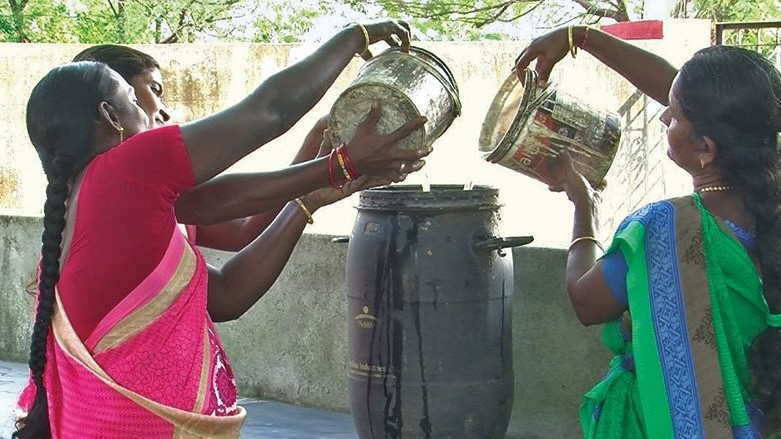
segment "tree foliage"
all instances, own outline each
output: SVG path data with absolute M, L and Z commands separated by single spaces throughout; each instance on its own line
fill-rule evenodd
M 234 23 L 242 14 L 239 7 L 243 0 L 0 0 L 0 41 L 23 42 L 144 43 L 169 43 L 228 37 L 240 27 Z
M 642 0 L 483 0 L 479 2 L 464 0 L 368 0 L 347 0 L 356 8 L 365 8 L 369 5 L 402 17 L 407 17 L 420 29 L 429 36 L 437 35 L 441 38 L 504 38 L 506 35 L 498 35 L 487 30 L 499 24 L 515 24 L 534 16 L 537 25 L 554 26 L 573 21 L 589 23 L 593 24 L 602 20 L 619 21 L 628 21 L 641 10 Z
M 692 18 L 707 19 L 717 22 L 766 21 L 777 20 L 781 17 L 781 6 L 777 0 L 677 0 L 671 15 L 677 18 Z
M 141 43 L 170 43 L 225 39 L 261 42 L 296 42 L 326 17 L 344 23 L 370 17 L 392 17 L 409 20 L 422 39 L 507 39 L 508 33 L 502 30 L 535 16 L 540 26 L 554 26 L 575 21 L 588 23 L 626 21 L 643 17 L 643 5 L 658 0 L 284 0 L 76 0 L 0 0 L 0 41 L 24 42 Z M 720 21 L 770 20 L 779 18 L 779 0 L 677 0 L 671 16 L 683 18 L 704 18 Z
M 254 33 L 251 39 L 256 42 L 271 43 L 290 43 L 300 41 L 301 36 L 314 26 L 320 17 L 333 15 L 335 11 L 332 4 L 321 1 L 308 3 L 297 0 L 281 0 L 266 3 L 264 13 L 255 14 L 258 18 L 254 21 Z

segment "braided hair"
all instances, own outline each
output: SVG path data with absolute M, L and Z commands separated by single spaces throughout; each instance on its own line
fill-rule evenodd
M 684 114 L 692 123 L 696 135 L 710 137 L 718 146 L 717 164 L 727 184 L 734 186 L 744 201 L 744 205 L 754 220 L 758 259 L 762 280 L 762 292 L 772 314 L 781 312 L 781 156 L 776 134 L 781 130 L 781 76 L 771 62 L 756 52 L 729 46 L 713 46 L 699 51 L 682 68 L 679 74 L 679 99 Z M 781 328 L 769 327 L 753 341 L 749 357 L 753 380 L 753 395 L 757 406 L 765 415 L 765 425 L 777 429 L 781 417 Z
M 28 102 L 26 119 L 29 137 L 38 154 L 48 181 L 44 211 L 40 270 L 36 314 L 32 334 L 29 363 L 31 378 L 36 390 L 34 401 L 27 416 L 17 422 L 17 431 L 13 433 L 13 438 L 50 438 L 50 431 L 46 391 L 44 385 L 44 369 L 46 365 L 47 340 L 55 301 L 55 286 L 59 278 L 62 234 L 65 227 L 65 213 L 70 181 L 80 172 L 93 156 L 92 141 L 96 112 L 100 103 L 116 93 L 117 83 L 113 78 L 111 72 L 105 65 L 92 62 L 79 62 L 52 69 L 35 87 Z

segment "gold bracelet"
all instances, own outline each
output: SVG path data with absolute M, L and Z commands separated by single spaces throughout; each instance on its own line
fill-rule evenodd
M 307 223 L 309 224 L 313 224 L 313 217 L 311 213 L 308 209 L 303 202 L 300 197 L 298 197 L 293 200 L 299 205 L 299 206 L 306 216 L 307 218 Z
M 334 150 L 336 153 L 338 164 L 339 164 L 344 176 L 345 176 L 346 181 L 351 181 L 352 179 L 350 174 L 347 168 L 343 158 L 339 153 L 339 149 L 338 148 Z
M 573 239 L 568 248 L 568 252 L 571 250 L 574 245 L 580 242 L 585 241 L 589 241 L 593 242 L 604 254 L 604 249 L 600 242 L 594 237 L 592 236 L 584 236 Z
M 573 32 L 573 26 L 571 25 L 567 27 L 569 51 L 572 57 L 575 58 L 577 53 L 577 45 L 576 47 L 574 43 Z
M 363 51 L 360 52 L 355 54 L 355 56 L 360 56 L 366 52 L 369 48 L 370 42 L 370 38 L 367 30 L 365 26 L 361 24 L 356 22 L 355 25 L 358 26 L 362 33 L 364 38 L 364 43 L 365 43 Z

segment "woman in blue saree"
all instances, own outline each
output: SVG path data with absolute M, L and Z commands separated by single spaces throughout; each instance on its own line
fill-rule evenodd
M 693 194 L 652 203 L 624 219 L 603 257 L 595 233 L 598 196 L 572 166 L 571 158 L 565 151 L 550 190 L 565 192 L 574 205 L 573 239 L 569 248 L 566 272 L 567 290 L 577 317 L 585 325 L 604 324 L 603 342 L 614 354 L 606 376 L 583 397 L 579 416 L 585 438 L 767 438 L 779 431 L 779 399 L 781 395 L 781 234 L 781 165 L 778 136 L 781 125 L 781 78 L 775 67 L 759 54 L 735 47 L 715 46 L 700 50 L 678 71 L 663 59 L 592 28 L 572 27 L 554 30 L 534 40 L 520 55 L 515 66 L 520 73 L 533 59 L 540 78 L 547 79 L 554 64 L 578 48 L 587 51 L 629 80 L 646 94 L 667 106 L 660 119 L 667 128 L 668 157 L 692 177 Z

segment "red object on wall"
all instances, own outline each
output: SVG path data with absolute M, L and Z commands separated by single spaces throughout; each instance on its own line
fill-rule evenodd
M 654 39 L 663 39 L 663 21 L 659 20 L 646 20 L 644 21 L 622 22 L 609 25 L 600 26 L 600 30 L 622 39 L 629 40 Z

